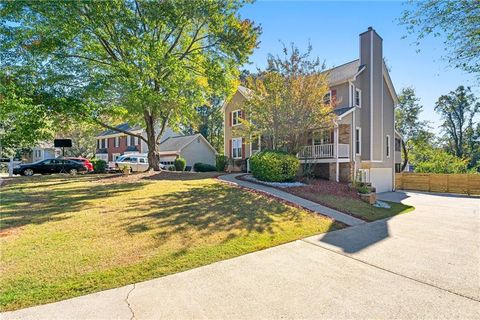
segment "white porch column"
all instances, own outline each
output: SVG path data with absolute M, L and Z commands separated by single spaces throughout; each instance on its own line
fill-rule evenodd
M 339 148 L 339 127 L 337 123 L 335 123 L 334 134 L 334 144 L 336 168 L 336 182 L 339 182 L 339 160 L 338 156 Z

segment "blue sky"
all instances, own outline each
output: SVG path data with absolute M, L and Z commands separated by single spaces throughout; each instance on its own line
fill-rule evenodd
M 425 39 L 418 48 L 412 44 L 414 40 L 412 36 L 402 39 L 406 32 L 405 27 L 398 24 L 398 19 L 408 4 L 392 1 L 378 1 L 366 2 L 360 1 L 340 2 L 312 1 L 258 1 L 253 4 L 244 6 L 241 11 L 242 17 L 251 19 L 262 26 L 263 31 L 260 39 L 261 43 L 250 59 L 252 63 L 245 68 L 252 70 L 264 67 L 268 53 L 280 53 L 282 48 L 280 40 L 286 44 L 293 42 L 303 50 L 311 43 L 313 47 L 313 54 L 326 61 L 327 67 L 336 66 L 358 58 L 359 43 L 357 36 L 371 25 L 384 40 L 384 56 L 391 70 L 390 74 L 397 93 L 404 87 L 413 86 L 424 107 L 422 119 L 432 121 L 432 127 L 437 133 L 440 122 L 438 116 L 433 109 L 438 97 L 455 89 L 460 85 L 472 86 L 478 97 L 479 89 L 475 85 L 474 77 L 460 70 L 451 68 L 442 57 L 445 53 L 442 40 L 437 38 Z

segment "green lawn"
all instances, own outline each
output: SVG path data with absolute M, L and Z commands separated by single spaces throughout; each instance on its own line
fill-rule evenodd
M 0 232 L 1 259 L 0 272 L 0 311 L 11 310 L 68 298 L 174 273 L 273 246 L 318 233 L 341 228 L 340 224 L 303 210 L 287 206 L 271 199 L 223 184 L 205 174 L 176 175 L 172 173 L 163 173 L 158 176 L 135 175 L 128 177 L 120 177 L 91 175 L 74 177 L 64 176 L 37 176 L 30 178 L 15 178 L 1 187 L 0 218 L 1 227 Z
M 299 196 L 324 205 L 342 212 L 347 213 L 367 221 L 373 221 L 390 217 L 400 214 L 406 213 L 414 210 L 415 207 L 399 203 L 384 201 L 390 205 L 390 209 L 375 207 L 359 199 L 328 194 L 327 193 L 311 192 L 305 188 L 301 189 L 297 188 L 293 193 Z

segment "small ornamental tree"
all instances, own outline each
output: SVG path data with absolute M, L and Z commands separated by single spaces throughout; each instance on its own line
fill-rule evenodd
M 184 171 L 186 167 L 186 160 L 184 158 L 180 157 L 176 159 L 175 158 L 174 164 L 175 170 L 178 171 Z
M 306 144 L 309 135 L 314 130 L 331 127 L 333 118 L 332 105 L 326 102 L 324 98 L 329 91 L 327 80 L 328 74 L 324 72 L 324 65 L 320 63 L 319 59 L 310 59 L 311 46 L 305 54 L 300 53 L 299 49 L 292 45 L 291 49 L 284 48 L 283 56 L 269 56 L 267 69 L 256 76 L 249 76 L 246 83 L 251 90 L 246 107 L 246 119 L 241 120 L 244 124 L 239 130 L 244 131 L 243 136 L 255 138 L 261 136 L 266 148 L 276 150 L 283 150 L 292 154 L 299 152 L 301 147 Z
M 0 2 L 0 66 L 9 72 L 22 74 L 29 71 L 29 81 L 36 81 L 38 89 L 69 102 L 61 106 L 51 105 L 56 112 L 87 118 L 109 128 L 138 138 L 148 144 L 148 158 L 150 167 L 159 171 L 160 150 L 159 141 L 167 125 L 174 128 L 186 123 L 193 117 L 195 106 L 204 105 L 210 96 L 221 96 L 233 90 L 239 74 L 238 67 L 244 64 L 256 46 L 259 29 L 251 21 L 240 18 L 239 11 L 244 4 L 243 0 L 174 0 L 154 1 L 140 0 L 80 1 L 28 0 Z M 146 137 L 120 130 L 105 122 L 112 114 L 132 123 L 142 123 L 146 131 Z

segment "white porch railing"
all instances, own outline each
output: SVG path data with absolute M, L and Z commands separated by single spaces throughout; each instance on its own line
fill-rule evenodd
M 314 145 L 304 146 L 297 156 L 300 158 L 320 159 L 323 158 L 335 158 L 336 150 L 335 144 L 323 144 L 319 145 Z M 338 158 L 348 158 L 350 153 L 350 144 L 338 144 Z

